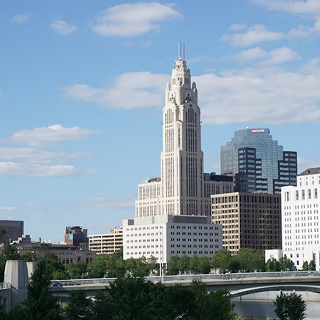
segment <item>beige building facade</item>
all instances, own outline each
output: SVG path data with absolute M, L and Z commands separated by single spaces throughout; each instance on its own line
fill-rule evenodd
M 110 229 L 110 233 L 108 234 L 92 235 L 89 236 L 89 250 L 91 250 L 97 253 L 98 254 L 112 254 L 120 250 L 123 245 L 123 229 L 121 228 L 112 228 L 114 229 Z
M 282 245 L 281 226 L 281 195 L 233 192 L 233 193 L 214 195 L 211 196 L 212 217 L 212 223 L 223 225 L 223 248 L 229 250 L 233 255 L 238 253 L 241 248 L 249 248 L 261 250 L 276 249 L 280 249 Z

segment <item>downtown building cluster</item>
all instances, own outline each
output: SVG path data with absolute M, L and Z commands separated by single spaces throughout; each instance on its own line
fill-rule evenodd
M 171 80 L 165 91 L 165 105 L 163 109 L 163 149 L 161 155 L 161 175 L 147 180 L 138 186 L 138 199 L 135 204 L 135 219 L 123 220 L 123 245 L 124 259 L 155 256 L 159 263 L 166 264 L 172 255 L 205 255 L 210 258 L 222 248 L 226 249 L 235 254 L 242 248 L 252 248 L 262 250 L 281 250 L 284 242 L 281 191 L 284 186 L 297 186 L 297 153 L 293 151 L 286 151 L 272 137 L 268 128 L 243 129 L 236 131 L 234 138 L 221 148 L 221 175 L 204 173 L 203 154 L 201 147 L 201 125 L 196 84 L 192 83 L 190 72 L 183 58 L 179 57 L 172 71 Z

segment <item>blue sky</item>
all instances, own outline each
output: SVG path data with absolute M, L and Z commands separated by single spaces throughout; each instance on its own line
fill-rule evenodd
M 300 172 L 307 167 L 320 165 L 319 143 L 320 101 L 320 2 L 316 0 L 248 0 L 151 2 L 83 0 L 30 1 L 15 0 L 2 2 L 0 6 L 0 34 L 2 46 L 0 52 L 0 126 L 0 219 L 21 219 L 25 221 L 25 232 L 35 239 L 62 241 L 65 225 L 80 225 L 89 229 L 89 234 L 107 233 L 111 227 L 120 226 L 123 219 L 134 218 L 134 201 L 137 196 L 137 185 L 147 178 L 160 175 L 160 155 L 162 144 L 162 109 L 164 102 L 164 91 L 177 55 L 177 44 L 180 40 L 186 43 L 186 60 L 199 91 L 199 102 L 202 112 L 202 149 L 205 155 L 205 172 L 220 172 L 219 163 L 220 146 L 231 139 L 235 130 L 246 127 L 269 127 L 273 136 L 287 150 L 298 151 Z

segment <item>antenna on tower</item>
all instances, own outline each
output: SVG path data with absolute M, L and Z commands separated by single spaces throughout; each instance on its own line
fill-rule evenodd
M 178 42 L 178 59 L 181 60 L 181 42 L 182 41 Z
M 183 61 L 185 61 L 185 43 L 183 43 Z

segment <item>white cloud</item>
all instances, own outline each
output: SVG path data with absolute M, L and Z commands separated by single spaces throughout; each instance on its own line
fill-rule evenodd
M 27 129 L 15 132 L 8 140 L 17 144 L 21 144 L 33 146 L 41 146 L 51 142 L 64 141 L 78 140 L 86 137 L 91 134 L 96 132 L 87 129 L 83 129 L 78 127 L 74 127 L 68 128 L 64 127 L 59 124 L 55 124 L 47 127 L 40 127 L 32 129 Z
M 19 210 L 13 207 L 0 207 L 0 212 L 3 213 L 9 213 L 14 212 Z
M 53 166 L 46 165 L 34 164 L 30 164 L 11 162 L 0 162 L 0 175 L 16 176 L 37 177 L 44 177 L 67 176 L 76 174 L 75 168 L 71 165 L 51 165 Z
M 23 14 L 18 14 L 14 16 L 11 20 L 11 22 L 19 24 L 22 24 L 28 22 L 31 16 L 31 14 L 27 13 L 21 13 Z
M 278 48 L 274 50 L 269 53 L 270 58 L 261 62 L 262 65 L 276 65 L 291 61 L 297 60 L 301 59 L 299 55 L 294 51 L 289 48 L 285 47 L 281 47 L 283 48 Z
M 28 204 L 25 206 L 29 209 L 30 209 L 41 212 L 46 212 L 50 211 L 50 208 L 44 205 L 38 204 Z
M 183 16 L 168 5 L 162 5 L 159 3 L 154 2 L 150 3 L 139 3 L 131 4 L 123 4 L 112 7 L 102 12 L 97 19 L 97 23 L 92 28 L 93 31 L 103 36 L 107 36 L 130 37 L 144 34 L 150 31 L 160 29 L 160 22 L 171 19 L 175 19 Z
M 298 165 L 298 174 L 309 168 L 311 168 L 320 167 L 320 159 L 317 160 L 313 159 L 306 159 L 298 157 L 297 159 Z
M 278 11 L 283 11 L 295 14 L 302 14 L 306 15 L 310 17 L 320 17 L 320 0 L 302 0 L 304 1 L 298 0 L 251 0 L 251 2 L 264 6 L 271 10 Z
M 84 205 L 86 208 L 95 209 L 119 208 L 130 208 L 134 207 L 134 200 L 126 199 L 113 199 L 100 197 L 96 197 L 96 198 L 89 199 L 85 201 L 84 200 Z
M 247 29 L 245 33 L 238 33 L 231 35 L 224 35 L 221 37 L 221 41 L 224 41 L 229 42 L 234 46 L 248 46 L 253 45 L 260 42 L 272 41 L 276 41 L 284 38 L 285 34 L 281 32 L 274 32 L 267 30 L 266 26 L 262 25 L 253 25 Z
M 240 31 L 246 28 L 247 27 L 243 24 L 234 24 L 230 26 L 229 29 L 229 30 L 234 31 Z
M 68 96 L 74 99 L 79 99 L 88 102 L 94 102 L 107 107 L 112 108 L 130 109 L 148 107 L 163 105 L 164 104 L 163 95 L 165 84 L 170 81 L 170 77 L 162 74 L 153 74 L 149 72 L 137 72 L 133 73 L 126 73 L 121 75 L 116 78 L 112 87 L 110 88 L 93 88 L 84 84 L 76 84 L 63 89 Z
M 268 56 L 268 52 L 258 47 L 256 47 L 251 49 L 243 51 L 242 51 L 235 56 L 241 60 L 254 60 L 266 58 Z
M 65 36 L 75 32 L 77 29 L 77 27 L 75 25 L 69 24 L 65 21 L 61 20 L 55 20 L 55 21 L 51 23 L 50 28 L 60 35 L 64 35 Z

